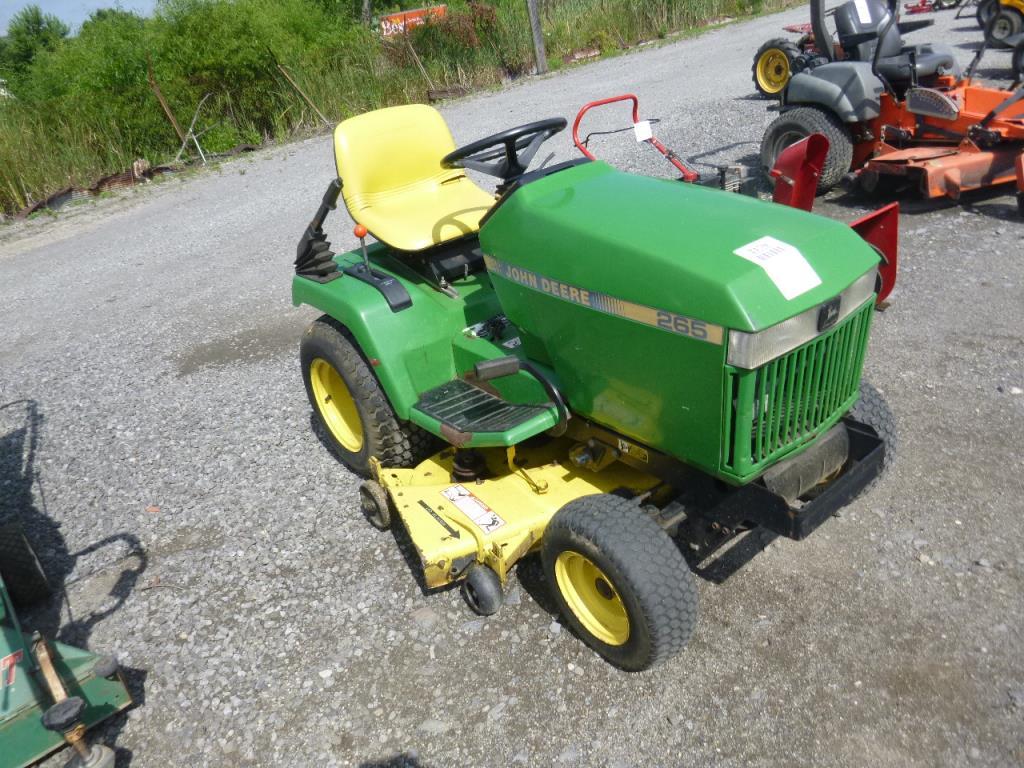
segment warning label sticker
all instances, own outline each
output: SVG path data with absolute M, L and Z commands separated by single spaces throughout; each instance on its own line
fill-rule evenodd
M 468 517 L 485 533 L 490 533 L 504 526 L 506 522 L 494 512 L 482 501 L 460 483 L 444 489 L 441 494 L 458 508 L 464 514 Z
M 735 254 L 761 267 L 787 300 L 795 298 L 821 284 L 820 277 L 798 249 L 791 245 L 768 235 L 734 250 Z

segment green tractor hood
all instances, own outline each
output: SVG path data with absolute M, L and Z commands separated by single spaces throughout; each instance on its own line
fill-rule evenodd
M 526 184 L 508 197 L 491 215 L 479 233 L 484 253 L 504 264 L 572 286 L 717 325 L 750 332 L 762 330 L 830 299 L 880 262 L 877 253 L 847 225 L 795 209 L 705 187 L 620 172 L 599 161 L 580 165 Z M 746 248 L 749 258 L 736 254 Z

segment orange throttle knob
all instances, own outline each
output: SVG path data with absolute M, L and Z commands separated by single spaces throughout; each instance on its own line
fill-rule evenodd
M 356 237 L 361 239 L 365 238 L 368 233 L 366 227 L 360 224 L 357 224 L 354 229 L 354 233 Z

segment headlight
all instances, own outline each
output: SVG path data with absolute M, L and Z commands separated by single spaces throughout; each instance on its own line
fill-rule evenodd
M 757 368 L 809 341 L 828 329 L 836 325 L 863 305 L 875 292 L 877 269 L 873 268 L 859 278 L 838 296 L 838 312 L 826 328 L 819 328 L 823 309 L 834 303 L 835 298 L 760 332 L 752 333 L 730 330 L 729 335 L 728 363 L 736 368 L 751 369 Z

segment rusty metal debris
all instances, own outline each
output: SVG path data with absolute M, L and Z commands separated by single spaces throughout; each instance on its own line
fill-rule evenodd
M 141 183 L 147 183 L 157 176 L 182 171 L 187 167 L 188 163 L 176 163 L 156 166 L 152 166 L 144 159 L 136 159 L 130 169 L 102 177 L 89 187 L 78 187 L 68 186 L 36 202 L 29 204 L 14 214 L 14 219 L 23 219 L 34 213 L 44 209 L 56 210 L 71 202 L 96 196 L 104 192 L 131 187 Z M 207 159 L 229 157 L 245 152 L 253 151 L 258 147 L 250 144 L 241 144 L 226 152 L 207 155 Z

